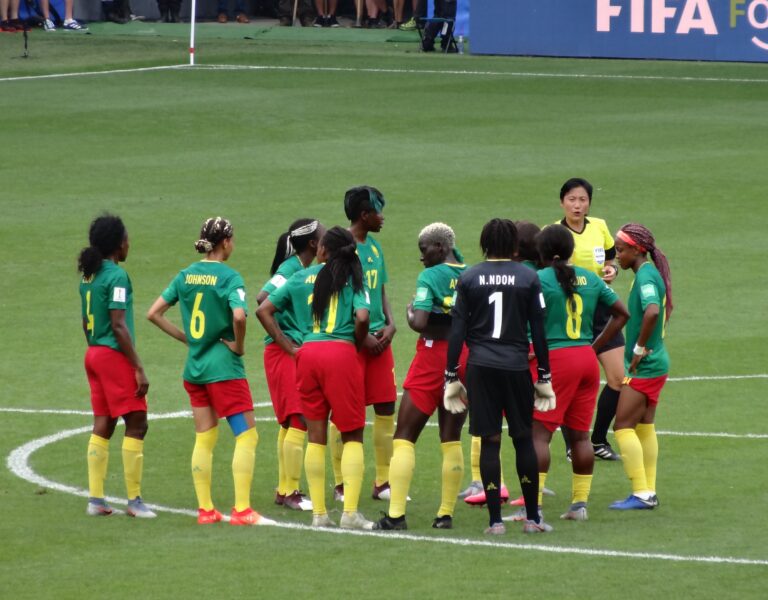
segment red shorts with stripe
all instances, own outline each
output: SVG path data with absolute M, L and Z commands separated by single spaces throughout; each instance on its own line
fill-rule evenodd
M 393 354 L 390 344 L 380 355 L 373 355 L 363 348 L 357 355 L 362 373 L 366 406 L 376 404 L 395 402 L 397 398 L 397 393 Z
M 147 411 L 146 397 L 136 397 L 137 386 L 135 369 L 126 356 L 121 352 L 106 346 L 90 346 L 85 355 L 84 364 L 91 392 L 91 403 L 94 416 L 106 416 L 112 418 L 116 418 L 135 411 Z
M 204 384 L 195 384 L 184 380 L 184 387 L 189 396 L 191 406 L 197 408 L 212 407 L 219 418 L 223 418 L 245 412 L 254 410 L 251 393 L 246 379 L 234 379 Z
M 277 422 L 283 424 L 292 415 L 300 415 L 302 411 L 301 400 L 297 389 L 296 368 L 296 360 L 287 353 L 276 343 L 270 343 L 265 348 L 263 356 L 266 379 Z
M 353 431 L 365 427 L 365 406 L 363 398 L 363 383 L 355 346 L 351 343 L 340 341 L 306 342 L 298 351 L 296 369 L 298 390 L 302 405 L 302 412 L 307 420 L 325 420 L 330 416 L 331 420 L 341 432 Z
M 590 431 L 599 387 L 599 364 L 595 353 L 590 345 L 551 349 L 549 355 L 553 388 L 556 398 L 556 407 L 553 411 L 541 412 L 534 410 L 534 419 L 542 424 L 550 431 L 555 431 L 561 424 L 577 431 Z
M 649 406 L 657 406 L 659 401 L 660 393 L 668 377 L 666 374 L 658 377 L 650 378 L 625 377 L 622 385 L 626 385 L 635 390 L 643 394 L 647 397 Z
M 444 387 L 444 374 L 446 367 L 448 344 L 448 340 L 426 340 L 419 338 L 416 347 L 416 352 L 409 369 L 402 388 L 408 392 L 413 405 L 425 414 L 430 415 L 442 404 Z M 461 381 L 465 382 L 466 363 L 469 350 L 464 345 L 459 362 L 459 377 Z

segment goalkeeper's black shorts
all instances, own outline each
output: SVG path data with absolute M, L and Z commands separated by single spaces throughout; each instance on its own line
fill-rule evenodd
M 501 433 L 503 419 L 506 415 L 510 437 L 518 437 L 531 434 L 534 397 L 533 384 L 529 370 L 512 371 L 468 364 L 466 378 L 470 418 L 469 432 L 474 436 L 489 436 Z

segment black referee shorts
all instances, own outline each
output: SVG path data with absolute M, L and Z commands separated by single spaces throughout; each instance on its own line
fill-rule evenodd
M 610 309 L 601 304 L 598 304 L 594 314 L 593 329 L 593 342 L 603 330 L 611 316 Z M 625 339 L 621 330 L 612 338 L 598 351 L 598 355 L 609 350 L 625 346 Z
M 466 373 L 467 390 L 469 401 L 470 433 L 474 436 L 490 436 L 502 433 L 502 419 L 505 414 L 508 426 L 509 436 L 513 438 L 531 434 L 534 399 L 534 389 L 529 370 L 513 371 L 473 365 L 469 364 Z

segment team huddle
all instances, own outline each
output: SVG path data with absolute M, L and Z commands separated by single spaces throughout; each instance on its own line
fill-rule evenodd
M 619 460 L 605 437 L 612 422 L 633 493 L 610 506 L 615 510 L 651 509 L 659 505 L 655 487 L 658 448 L 654 426 L 655 408 L 670 365 L 663 341 L 665 321 L 672 307 L 669 269 L 650 232 L 639 224 L 624 225 L 613 239 L 603 221 L 587 216 L 593 190 L 587 181 L 573 178 L 560 190 L 565 219 L 541 230 L 531 223 L 494 219 L 485 224 L 479 240 L 485 261 L 467 268 L 449 225 L 434 222 L 420 231 L 418 245 L 424 267 L 406 311 L 408 326 L 420 335 L 405 381 L 395 426 L 396 382 L 391 343 L 397 329 L 386 291 L 388 276 L 382 248 L 370 234 L 381 231 L 385 199 L 378 189 L 365 185 L 347 190 L 343 207 L 351 225 L 326 229 L 315 219 L 299 219 L 278 239 L 269 279 L 256 297 L 256 315 L 267 334 L 263 356 L 266 379 L 279 428 L 276 503 L 295 510 L 311 510 L 313 527 L 335 527 L 326 503 L 326 448 L 329 444 L 334 475 L 333 500 L 343 502 L 340 528 L 370 530 L 407 530 L 405 512 L 415 464 L 415 443 L 431 416 L 437 411 L 442 453 L 442 497 L 432 527 L 450 530 L 458 498 L 489 507 L 488 535 L 505 533 L 504 520 L 520 520 L 527 534 L 551 531 L 542 514 L 551 437 L 559 427 L 563 432 L 573 468 L 572 503 L 561 519 L 585 521 L 595 458 Z M 220 419 L 225 418 L 236 440 L 232 465 L 235 499 L 228 522 L 236 526 L 274 523 L 251 508 L 251 489 L 258 438 L 243 360 L 248 305 L 242 276 L 225 264 L 235 248 L 231 222 L 219 217 L 206 220 L 194 248 L 205 256 L 176 275 L 146 313 L 150 322 L 189 348 L 182 381 L 190 399 L 196 435 L 191 464 L 200 525 L 223 520 L 212 499 L 212 464 Z M 142 500 L 141 489 L 148 381 L 135 348 L 131 281 L 118 263 L 128 258 L 129 239 L 121 218 L 105 214 L 90 225 L 89 245 L 80 255 L 83 328 L 88 346 L 85 361 L 95 422 L 88 445 L 89 515 L 113 515 L 104 493 L 110 442 L 119 417 L 126 422 L 122 451 L 129 515 L 146 519 L 157 516 Z M 358 509 L 364 474 L 363 438 L 367 405 L 374 408 L 373 441 L 376 469 L 372 497 L 389 502 L 388 510 L 378 522 L 366 519 Z M 510 497 L 501 477 L 500 446 L 504 418 L 514 443 L 521 494 L 518 513 L 501 519 L 501 503 Z M 465 467 L 460 438 L 467 413 L 472 442 L 472 484 L 459 493 Z M 636 273 L 626 308 L 609 285 L 621 268 Z M 165 313 L 178 303 L 182 329 L 167 318 Z M 600 363 L 608 381 L 598 401 Z M 308 483 L 309 499 L 300 490 L 302 466 Z

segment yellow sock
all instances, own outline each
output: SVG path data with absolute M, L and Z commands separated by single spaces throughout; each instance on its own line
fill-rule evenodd
M 591 489 L 591 486 L 593 475 L 581 475 L 573 473 L 572 478 L 572 504 L 580 502 L 587 503 Z
M 236 442 L 233 456 L 232 467 L 235 496 L 235 511 L 242 511 L 250 507 L 250 499 L 251 487 L 255 464 L 256 447 L 258 442 L 258 434 L 254 426 L 236 437 Z
M 313 503 L 313 515 L 322 515 L 327 513 L 325 501 L 325 445 L 308 442 L 306 449 L 304 463 L 304 468 L 308 483 L 310 498 Z
M 441 448 L 443 457 L 442 464 L 442 484 L 441 503 L 436 516 L 453 516 L 454 511 L 464 470 L 464 459 L 460 441 L 442 443 Z
M 480 460 L 481 438 L 478 436 L 472 436 L 471 441 L 471 450 L 470 455 L 471 473 L 472 481 L 480 481 L 482 480 L 480 472 Z
M 348 442 L 344 444 L 341 465 L 343 477 L 344 491 L 344 512 L 356 512 L 358 509 L 358 503 L 362 485 L 364 469 L 364 455 L 362 442 Z
M 329 433 L 329 442 L 331 449 L 331 460 L 334 477 L 334 486 L 342 485 L 343 481 L 341 466 L 341 459 L 343 451 L 343 442 L 339 431 L 334 424 L 331 423 Z
M 124 437 L 122 447 L 122 456 L 123 460 L 124 474 L 127 496 L 129 500 L 133 499 L 141 495 L 141 485 L 143 469 L 143 451 L 144 441 L 129 437 Z
M 636 433 L 641 444 L 643 452 L 643 458 L 646 477 L 646 482 L 649 490 L 655 493 L 656 489 L 656 476 L 658 456 L 658 442 L 654 424 L 637 424 Z
M 635 430 L 627 428 L 615 431 L 615 436 L 620 448 L 625 471 L 632 483 L 633 494 L 645 494 L 649 492 L 644 465 L 643 452 L 642 446 Z
M 381 485 L 389 480 L 389 472 L 393 449 L 394 421 L 394 415 L 382 416 L 384 415 L 375 415 L 373 426 L 373 437 L 376 467 L 376 476 L 375 481 L 376 485 Z
M 304 450 L 304 443 L 306 436 L 306 432 L 295 428 L 289 428 L 283 446 L 285 476 L 286 494 L 289 494 L 299 489 L 300 486 L 299 481 L 301 476 L 301 472 Z
M 277 493 L 284 495 L 289 492 L 286 491 L 287 487 L 285 480 L 284 446 L 284 442 L 288 430 L 280 426 L 277 439 L 278 478 Z
M 218 436 L 218 427 L 214 427 L 202 433 L 196 433 L 196 440 L 192 455 L 191 465 L 193 480 L 199 508 L 209 511 L 214 508 L 211 496 L 212 464 L 213 452 L 217 442 Z
M 390 465 L 389 479 L 391 494 L 388 515 L 393 518 L 402 517 L 406 511 L 407 498 L 415 466 L 415 445 L 408 440 L 398 439 L 393 441 L 393 453 Z
M 87 457 L 89 488 L 89 496 L 93 498 L 105 498 L 104 483 L 107 472 L 109 456 L 109 440 L 105 438 L 92 434 L 90 437 L 87 449 Z
M 541 473 L 540 471 L 539 476 L 538 499 L 537 501 L 540 508 L 543 504 L 543 491 L 548 473 Z

